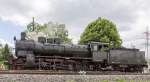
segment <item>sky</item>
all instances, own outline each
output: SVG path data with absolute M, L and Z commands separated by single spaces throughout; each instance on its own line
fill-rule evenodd
M 71 37 L 72 38 L 74 43 L 77 43 L 80 37 L 80 35 L 88 24 L 99 17 L 102 17 L 107 19 L 110 20 L 116 24 L 118 30 L 120 35 L 123 40 L 123 46 L 127 47 L 131 47 L 135 46 L 137 48 L 144 50 L 145 46 L 144 45 L 145 41 L 145 37 L 144 32 L 146 31 L 146 27 L 150 27 L 150 10 L 149 3 L 150 5 L 150 0 L 0 0 L 0 42 L 4 44 L 7 43 L 12 46 L 13 46 L 14 42 L 13 41 L 13 37 L 15 36 L 19 37 L 20 32 L 24 31 L 26 27 L 27 24 L 32 21 L 32 17 L 35 17 L 35 20 L 40 23 L 46 23 L 49 21 L 57 22 L 60 23 L 65 24 L 69 32 L 69 37 Z

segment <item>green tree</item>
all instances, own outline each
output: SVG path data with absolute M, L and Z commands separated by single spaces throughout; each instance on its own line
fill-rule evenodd
M 44 31 L 44 32 L 47 36 L 51 38 L 56 37 L 61 39 L 63 43 L 72 43 L 72 41 L 68 36 L 68 31 L 65 26 L 65 24 L 61 24 L 51 22 L 47 23 L 46 27 L 47 25 L 47 27 Z
M 27 25 L 27 29 L 26 32 L 34 32 L 32 31 L 36 32 L 40 32 L 44 30 L 46 28 L 47 28 L 46 24 L 43 25 L 35 22 L 31 22 Z
M 110 47 L 117 48 L 115 47 L 120 47 L 122 42 L 122 41 L 116 27 L 116 25 L 112 22 L 106 19 L 102 18 L 99 17 L 99 18 L 95 20 L 88 25 L 83 33 L 81 34 L 79 43 L 81 44 L 85 44 L 91 41 L 103 42 L 110 43 Z
M 68 37 L 68 29 L 67 31 L 64 24 L 60 24 L 51 22 L 44 24 L 43 25 L 35 22 L 34 21 L 30 23 L 27 25 L 26 33 L 36 32 L 38 36 L 39 31 L 40 32 L 41 32 L 45 35 L 46 35 L 47 38 L 55 38 L 53 37 L 60 38 L 61 39 L 63 43 L 71 43 L 72 40 Z
M 9 47 L 8 44 L 4 44 L 6 45 L 1 49 L 2 58 L 5 60 L 7 60 L 8 56 L 10 56 L 11 52 Z
M 11 49 L 8 45 L 9 44 L 5 44 L 4 47 L 1 43 L 0 48 L 0 63 L 1 67 L 3 64 L 4 66 L 5 67 L 0 69 L 8 69 L 8 63 L 5 61 L 8 61 L 9 56 L 12 54 Z

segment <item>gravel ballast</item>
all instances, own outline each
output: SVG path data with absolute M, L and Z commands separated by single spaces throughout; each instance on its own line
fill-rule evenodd
M 150 75 L 36 75 L 20 74 L 0 74 L 0 82 L 150 82 Z

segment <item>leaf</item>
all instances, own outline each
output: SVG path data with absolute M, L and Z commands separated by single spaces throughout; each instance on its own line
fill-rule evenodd
M 34 25 L 34 31 L 33 29 L 33 22 L 32 22 L 28 24 L 27 27 L 26 31 L 27 33 L 30 32 L 34 32 L 32 31 L 38 32 L 36 33 L 40 32 L 44 33 L 47 37 L 48 38 L 55 38 L 53 37 L 60 38 L 61 39 L 63 43 L 71 43 L 72 40 L 69 38 L 68 39 L 69 34 L 68 36 L 68 30 L 66 29 L 64 24 L 60 24 L 51 22 L 43 24 L 44 25 L 35 22 Z
M 88 24 L 83 33 L 81 34 L 79 43 L 82 44 L 86 44 L 90 41 L 96 41 L 101 42 L 112 43 L 111 46 L 114 47 L 120 47 L 122 42 L 122 41 L 118 32 L 115 24 L 109 20 L 102 18 L 99 17 L 99 18 Z

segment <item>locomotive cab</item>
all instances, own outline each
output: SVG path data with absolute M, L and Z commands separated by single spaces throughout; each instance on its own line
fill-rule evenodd
M 98 62 L 99 61 L 104 62 L 105 61 L 106 63 L 108 55 L 106 50 L 108 49 L 109 44 L 107 43 L 95 42 L 91 42 L 90 46 L 91 48 L 92 53 L 93 61 Z
M 105 49 L 107 49 L 109 45 L 108 43 L 95 42 L 91 42 L 90 45 L 91 51 L 97 51 Z

